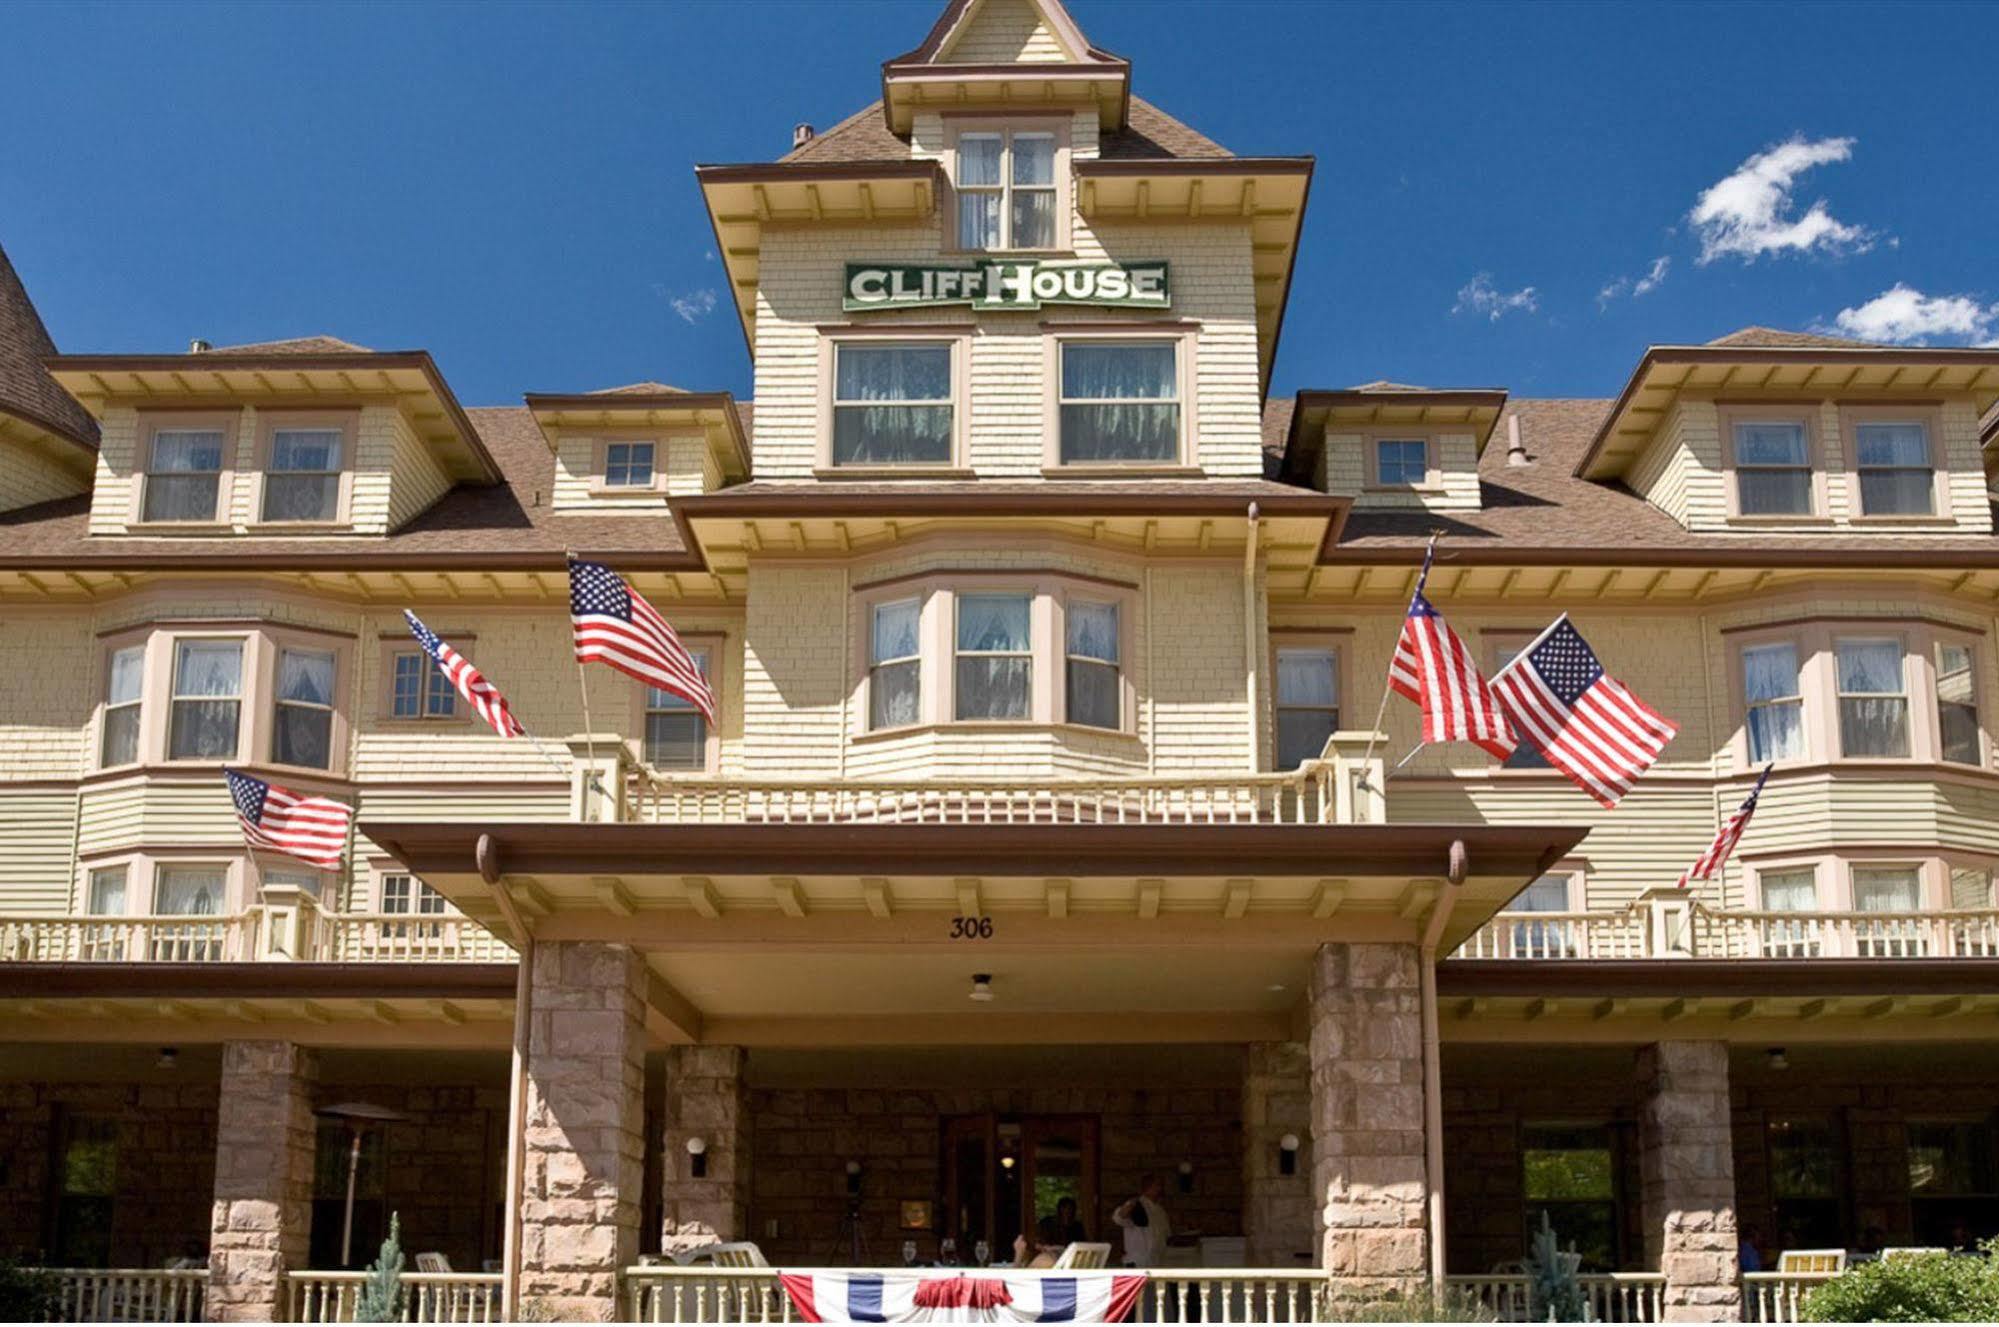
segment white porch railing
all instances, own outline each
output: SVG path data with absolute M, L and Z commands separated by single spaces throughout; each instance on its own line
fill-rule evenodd
M 403 1310 L 400 1321 L 416 1323 L 486 1323 L 502 1321 L 502 1275 L 498 1273 L 450 1273 L 405 1273 L 401 1279 Z M 296 1323 L 351 1323 L 361 1290 L 369 1274 L 364 1271 L 293 1271 L 286 1276 L 290 1284 L 290 1321 Z
M 208 1274 L 207 1268 L 187 1270 L 130 1269 L 51 1269 L 48 1274 L 57 1279 L 59 1295 L 54 1321 L 76 1323 L 117 1322 L 201 1322 Z
M 1664 1276 L 1655 1272 L 1622 1272 L 1602 1274 L 1582 1274 L 1578 1279 L 1589 1304 L 1591 1321 L 1625 1323 L 1653 1323 L 1663 1320 Z M 1495 1274 L 1487 1275 L 1447 1275 L 1446 1286 L 1480 1302 L 1502 1322 L 1529 1322 L 1528 1277 L 1522 1274 Z
M 154 915 L 116 917 L 57 914 L 0 915 L 0 962 L 213 962 L 240 961 L 255 957 L 256 912 L 226 916 Z
M 1776 959 L 1869 958 L 1873 959 L 1999 957 L 1999 908 L 1916 912 L 1779 912 L 1712 909 L 1675 891 L 1653 891 L 1625 908 L 1585 912 L 1501 913 L 1465 941 L 1451 957 L 1493 960 L 1672 958 Z
M 1743 1320 L 1765 1323 L 1795 1323 L 1800 1321 L 1800 1307 L 1812 1290 L 1842 1274 L 1837 1272 L 1750 1272 L 1742 1274 Z
M 797 1322 L 775 1268 L 726 1268 L 710 1266 L 631 1266 L 622 1273 L 624 1321 L 666 1323 Z
M 457 915 L 390 913 L 319 913 L 310 925 L 314 935 L 306 951 L 315 961 L 346 962 L 513 962 L 517 952 L 484 927 Z

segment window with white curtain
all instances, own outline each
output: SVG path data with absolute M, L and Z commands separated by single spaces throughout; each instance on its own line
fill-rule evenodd
M 707 767 L 709 730 L 706 715 L 685 698 L 671 691 L 649 686 L 646 690 L 644 721 L 644 757 L 647 763 L 661 769 L 699 770 Z M 702 677 L 707 679 L 710 669 L 710 651 L 705 647 L 689 646 L 688 651 Z
M 127 913 L 129 867 L 122 865 L 92 869 L 87 878 L 86 912 L 94 917 L 120 918 Z M 124 961 L 131 957 L 128 932 L 114 921 L 84 927 L 81 935 L 80 956 L 84 961 L 105 962 Z
M 605 443 L 605 463 L 604 486 L 610 488 L 625 488 L 648 489 L 654 486 L 655 444 L 650 441 L 621 441 Z
M 131 763 L 138 759 L 144 668 L 144 646 L 134 645 L 110 651 L 107 663 L 106 690 L 100 747 L 100 764 L 107 767 Z
M 1862 514 L 1869 515 L 1929 515 L 1934 513 L 1934 474 L 1927 426 L 1919 421 L 1863 422 L 1855 425 L 1855 466 L 1859 481 Z
M 1749 758 L 1751 763 L 1803 759 L 1806 753 L 1799 651 L 1795 643 L 1786 641 L 1746 647 L 1741 651 Z
M 1572 923 L 1560 920 L 1515 925 L 1510 934 L 1513 956 L 1519 958 L 1543 958 L 1573 956 L 1575 942 Z M 1514 913 L 1562 913 L 1571 910 L 1573 876 L 1565 871 L 1540 875 L 1506 905 L 1502 911 Z
M 1742 515 L 1811 515 L 1813 510 L 1813 478 L 1805 422 L 1798 420 L 1753 419 L 1734 422 L 1733 434 L 1737 511 Z
M 1063 464 L 1120 463 L 1174 463 L 1180 456 L 1181 410 L 1178 362 L 1180 346 L 1175 340 L 1125 341 L 1077 340 L 1062 342 L 1059 349 L 1059 410 L 1060 458 Z
M 1057 137 L 1051 130 L 1005 128 L 962 132 L 956 142 L 958 229 L 958 247 L 969 250 L 1052 249 L 1058 236 Z
M 153 912 L 161 915 L 194 918 L 212 918 L 224 912 L 227 869 L 217 864 L 162 866 L 155 877 Z M 210 962 L 222 958 L 221 935 L 217 929 L 205 923 L 157 927 L 150 935 L 149 950 L 153 962 Z
M 330 522 L 338 518 L 342 464 L 345 440 L 339 428 L 277 428 L 272 433 L 270 455 L 263 481 L 262 520 L 266 522 Z
M 458 695 L 455 687 L 434 660 L 423 650 L 394 652 L 391 663 L 390 717 L 397 719 L 450 719 L 455 717 Z
M 1985 909 L 1994 905 L 1993 872 L 1990 867 L 1953 865 L 1950 869 L 1950 907 L 1954 909 Z
M 1788 914 L 1813 914 L 1819 910 L 1816 871 L 1812 867 L 1762 871 L 1758 877 L 1764 912 Z M 1818 957 L 1823 947 L 1818 921 L 1801 915 L 1796 921 L 1788 918 L 1765 919 L 1762 924 L 1762 948 L 1764 957 L 1779 958 Z
M 1290 770 L 1321 755 L 1329 738 L 1339 727 L 1340 705 L 1337 653 L 1332 647 L 1280 648 L 1277 653 L 1275 695 L 1278 769 Z
M 835 465 L 948 465 L 953 459 L 954 417 L 951 344 L 940 342 L 877 343 L 835 342 L 831 459 Z
M 149 522 L 195 521 L 203 522 L 217 520 L 225 434 L 221 429 L 158 429 L 152 434 L 142 502 L 142 520 Z
M 335 656 L 330 652 L 287 648 L 280 651 L 274 709 L 272 759 L 277 763 L 322 769 L 331 768 L 335 674 Z
M 961 720 L 1023 720 L 1030 717 L 1032 689 L 1031 596 L 1024 594 L 968 594 L 956 596 L 955 717 Z
M 125 914 L 127 907 L 129 868 L 123 865 L 94 869 L 89 873 L 86 911 L 96 916 L 117 916 Z
M 1851 873 L 1854 911 L 1864 914 L 1905 914 L 1917 912 L 1921 905 L 1921 883 L 1919 867 L 1911 866 L 1855 866 Z M 1856 956 L 1865 958 L 1922 957 L 1929 952 L 1927 928 L 1901 916 L 1872 919 L 1862 916 L 1856 928 Z
M 1842 638 L 1835 640 L 1839 720 L 1843 755 L 1850 757 L 1905 757 L 1909 755 L 1909 709 L 1901 642 L 1893 638 Z
M 876 604 L 873 608 L 868 671 L 869 705 L 869 728 L 874 731 L 920 722 L 920 599 L 911 598 Z
M 447 903 L 443 896 L 427 884 L 406 873 L 392 873 L 381 876 L 379 891 L 380 911 L 385 914 L 415 918 L 440 918 L 446 911 Z M 396 938 L 417 937 L 435 938 L 442 934 L 443 924 L 440 920 L 382 922 L 379 927 L 383 936 Z
M 244 641 L 197 639 L 176 641 L 168 748 L 170 759 L 225 760 L 237 757 L 242 693 Z
M 1975 666 L 1976 655 L 1972 645 L 1951 641 L 1938 641 L 1935 652 L 1937 714 L 1941 759 L 1950 762 L 1977 765 L 1982 763 Z
M 1065 607 L 1066 626 L 1065 683 L 1067 721 L 1073 724 L 1110 729 L 1120 728 L 1122 720 L 1119 608 L 1116 603 L 1069 600 Z

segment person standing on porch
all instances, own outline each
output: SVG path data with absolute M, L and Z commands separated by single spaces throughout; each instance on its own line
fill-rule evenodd
M 1157 1173 L 1144 1175 L 1139 1195 L 1119 1206 L 1113 1213 L 1113 1220 L 1123 1231 L 1124 1262 L 1128 1266 L 1142 1269 L 1159 1265 L 1171 1234 L 1170 1219 L 1159 1200 L 1163 1193 L 1163 1182 Z

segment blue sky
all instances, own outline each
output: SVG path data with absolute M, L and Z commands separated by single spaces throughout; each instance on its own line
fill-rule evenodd
M 727 300 L 700 311 L 723 284 L 691 166 L 776 157 L 800 119 L 826 128 L 876 95 L 879 60 L 916 44 L 943 0 L 742 0 L 677 4 L 14 4 L 5 15 L 9 43 L 33 57 L 10 67 L 0 148 L 0 236 L 64 350 L 179 350 L 195 335 L 220 343 L 326 331 L 381 349 L 428 347 L 468 405 L 645 379 L 749 393 L 748 357 Z M 1612 394 L 1647 343 L 1704 340 L 1744 324 L 1839 327 L 1951 345 L 1999 338 L 1999 113 L 1989 61 L 1999 45 L 1999 5 L 1160 3 L 1074 0 L 1071 11 L 1094 41 L 1133 60 L 1136 90 L 1239 153 L 1314 153 L 1320 160 L 1273 389 L 1345 385 L 1381 377 L 1435 385 L 1500 385 L 1526 396 Z

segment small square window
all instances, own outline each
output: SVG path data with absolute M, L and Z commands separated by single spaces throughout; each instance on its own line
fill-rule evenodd
M 605 449 L 605 487 L 612 488 L 648 489 L 654 485 L 655 444 L 650 441 L 607 442 Z
M 457 693 L 451 681 L 426 653 L 412 650 L 398 652 L 392 657 L 390 687 L 390 717 L 397 719 L 450 719 L 456 716 Z
M 1415 486 L 1425 483 L 1428 477 L 1427 444 L 1423 439 L 1379 439 L 1375 442 L 1377 483 L 1384 486 Z

